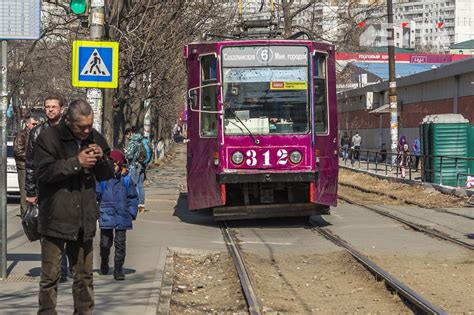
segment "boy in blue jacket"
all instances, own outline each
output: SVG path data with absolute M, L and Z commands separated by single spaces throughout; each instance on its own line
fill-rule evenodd
M 100 215 L 99 219 L 100 235 L 100 247 L 101 265 L 100 269 L 102 274 L 108 274 L 109 270 L 109 260 L 110 250 L 113 242 L 115 247 L 114 268 L 114 280 L 124 280 L 123 267 L 126 251 L 126 231 L 133 228 L 132 221 L 136 219 L 138 208 L 138 203 L 137 190 L 127 171 L 123 171 L 122 168 L 125 158 L 123 153 L 118 150 L 114 150 L 109 154 L 114 163 L 114 178 L 106 181 L 102 181 L 97 184 L 97 195 L 100 205 Z

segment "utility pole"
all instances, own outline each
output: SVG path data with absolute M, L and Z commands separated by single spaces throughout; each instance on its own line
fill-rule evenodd
M 7 201 L 6 195 L 7 179 L 6 169 L 7 159 L 7 147 L 6 136 L 7 130 L 6 113 L 8 105 L 7 73 L 7 67 L 8 63 L 7 58 L 7 40 L 2 40 L 2 62 L 1 66 L 2 80 L 1 126 L 0 130 L 1 136 L 1 148 L 0 154 L 1 158 L 0 175 L 0 188 L 2 191 L 0 194 L 0 230 L 2 235 L 0 235 L 1 242 L 0 255 L 0 279 L 6 279 L 7 277 L 6 263 L 7 245 Z
M 392 157 L 392 165 L 394 165 L 397 156 L 398 136 L 399 132 L 398 127 L 398 107 L 397 94 L 396 83 L 395 60 L 394 28 L 393 21 L 393 9 L 392 0 L 387 0 L 388 22 L 387 33 L 388 45 L 389 67 L 389 98 L 390 120 L 391 149 Z
M 104 28 L 105 20 L 105 15 L 104 0 L 91 0 L 90 5 L 91 5 L 90 14 L 90 39 L 94 41 L 99 41 L 103 39 L 105 32 Z M 91 104 L 94 110 L 94 128 L 102 133 L 103 127 L 103 114 L 102 114 L 104 106 L 102 90 L 94 88 L 87 90 L 87 95 L 89 103 Z

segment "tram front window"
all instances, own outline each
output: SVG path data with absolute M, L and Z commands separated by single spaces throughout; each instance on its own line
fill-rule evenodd
M 247 128 L 254 134 L 272 134 L 307 133 L 309 129 L 308 80 L 307 67 L 256 67 L 252 68 L 223 68 L 223 89 L 225 110 L 224 121 L 225 135 L 243 135 L 248 134 Z

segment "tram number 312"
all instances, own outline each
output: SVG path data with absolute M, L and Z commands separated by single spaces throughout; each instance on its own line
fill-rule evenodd
M 258 164 L 258 160 L 257 153 L 255 150 L 249 150 L 244 154 L 248 157 L 247 158 L 245 162 L 247 166 L 255 166 Z M 278 149 L 277 154 L 278 160 L 276 164 L 279 165 L 287 165 L 288 163 L 288 151 L 284 149 Z M 263 166 L 270 166 L 272 165 L 270 159 L 270 150 L 268 150 L 264 152 L 260 158 L 261 160 L 263 157 Z

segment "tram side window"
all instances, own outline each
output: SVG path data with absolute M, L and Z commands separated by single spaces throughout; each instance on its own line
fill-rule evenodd
M 201 56 L 201 85 L 203 86 L 201 90 L 201 110 L 205 112 L 200 113 L 201 127 L 201 136 L 208 137 L 216 137 L 218 132 L 217 129 L 218 118 L 217 111 L 217 92 L 218 90 L 216 74 L 216 57 L 213 55 Z M 215 84 L 217 85 L 205 86 L 210 84 Z M 206 112 L 207 111 L 211 111 L 215 113 Z
M 328 129 L 328 106 L 327 102 L 326 79 L 326 55 L 316 54 L 313 61 L 314 71 L 314 106 L 315 132 L 320 133 L 327 133 Z

